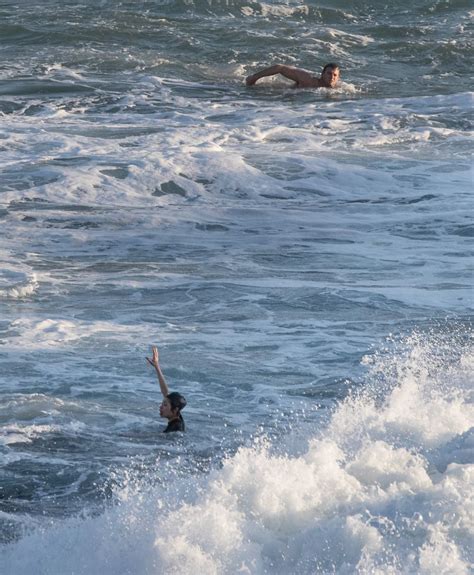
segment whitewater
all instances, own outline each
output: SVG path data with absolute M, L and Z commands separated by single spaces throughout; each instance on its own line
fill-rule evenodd
M 8 575 L 141 574 L 469 574 L 474 566 L 472 255 L 472 50 L 473 12 L 465 0 L 399 0 L 388 5 L 356 0 L 246 2 L 242 0 L 7 1 L 0 4 L 0 394 L 0 573 Z M 341 65 L 341 81 L 337 89 L 297 90 L 283 77 L 266 78 L 247 88 L 245 76 L 277 62 L 319 72 L 327 61 Z M 186 434 L 163 434 L 159 387 L 145 360 L 153 344 L 159 345 L 161 365 L 171 390 L 186 395 Z

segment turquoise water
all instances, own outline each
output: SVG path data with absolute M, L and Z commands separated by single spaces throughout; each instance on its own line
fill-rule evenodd
M 374 2 L 169 2 L 1 2 L 0 164 L 0 528 L 2 573 L 237 573 L 467 573 L 472 562 L 472 521 L 467 504 L 472 470 L 472 15 L 468 2 L 421 0 L 384 5 Z M 246 88 L 245 76 L 278 61 L 318 72 L 330 60 L 341 65 L 342 82 L 336 90 L 293 90 L 289 81 L 272 77 Z M 157 343 L 168 384 L 187 397 L 185 437 L 163 437 L 158 385 L 144 358 Z

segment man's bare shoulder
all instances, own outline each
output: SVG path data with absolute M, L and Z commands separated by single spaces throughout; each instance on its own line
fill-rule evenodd
M 308 77 L 303 77 L 299 82 L 298 80 L 297 85 L 296 87 L 301 88 L 318 88 L 322 86 L 321 82 L 319 78 L 311 75 L 308 72 Z
M 278 65 L 278 72 L 285 77 L 292 80 L 296 82 L 296 87 L 314 87 L 314 81 L 317 79 L 313 77 L 311 73 L 305 70 L 298 68 L 290 66 L 284 65 Z
M 295 88 L 318 88 L 322 86 L 320 78 L 315 76 L 310 72 L 306 70 L 289 66 L 281 66 L 280 73 L 285 76 L 295 81 L 296 83 Z

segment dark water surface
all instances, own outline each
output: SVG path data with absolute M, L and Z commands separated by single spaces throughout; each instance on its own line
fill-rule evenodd
M 472 145 L 472 12 L 466 1 L 341 2 L 85 1 L 0 2 L 0 392 L 0 525 L 2 573 L 234 573 L 467 573 L 471 562 L 472 523 L 466 506 L 472 470 Z M 335 90 L 291 90 L 291 82 L 273 77 L 245 88 L 246 75 L 278 61 L 318 72 L 329 60 L 341 64 L 342 84 Z M 162 366 L 171 388 L 186 394 L 186 436 L 163 437 L 158 386 L 144 359 L 152 342 L 160 346 Z

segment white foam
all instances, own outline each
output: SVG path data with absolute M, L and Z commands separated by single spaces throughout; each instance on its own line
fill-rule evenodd
M 309 13 L 309 5 L 303 4 L 293 6 L 286 4 L 271 4 L 264 2 L 255 3 L 251 6 L 242 6 L 240 9 L 241 14 L 247 17 L 254 16 L 261 16 L 266 17 L 270 16 L 275 17 L 284 17 L 282 18 L 293 16 L 303 15 L 307 16 Z
M 466 351 L 459 360 L 446 363 L 434 345 L 425 347 L 418 341 L 407 356 L 375 357 L 376 371 L 382 369 L 385 378 L 384 393 L 375 381 L 357 398 L 349 398 L 337 408 L 328 428 L 315 435 L 298 455 L 263 442 L 241 449 L 207 477 L 184 479 L 164 475 L 174 489 L 130 482 L 121 490 L 120 504 L 100 517 L 56 523 L 50 530 L 36 532 L 3 551 L 8 573 L 19 575 L 64 572 L 65 567 L 78 573 L 100 572 L 110 574 L 167 572 L 188 574 L 283 573 L 436 573 L 464 574 L 469 572 L 470 546 L 474 532 L 470 503 L 474 469 L 472 448 L 469 463 L 448 462 L 446 469 L 436 468 L 438 452 L 452 453 L 452 442 L 473 428 L 474 417 L 468 384 L 473 376 L 464 368 L 472 363 L 472 354 Z M 166 473 L 160 466 L 152 474 Z M 430 362 L 436 369 L 427 374 Z
M 20 348 L 39 349 L 46 349 L 70 344 L 83 339 L 91 338 L 96 335 L 109 336 L 111 340 L 122 339 L 129 339 L 133 341 L 137 334 L 144 335 L 143 326 L 123 325 L 117 323 L 104 321 L 76 321 L 65 319 L 35 319 L 31 318 L 14 320 L 10 327 L 15 332 L 7 341 L 10 349 Z M 144 332 L 152 332 L 151 328 Z
M 356 34 L 354 34 L 328 27 L 325 32 L 332 38 L 338 39 L 342 39 L 349 42 L 349 44 L 355 44 L 365 46 L 367 46 L 375 41 L 371 36 Z
M 3 426 L 0 432 L 0 444 L 5 445 L 12 445 L 18 443 L 32 443 L 37 438 L 47 434 L 62 431 L 62 427 L 58 425 L 44 424 L 37 424 L 29 425 L 13 424 L 11 425 Z
M 0 298 L 22 299 L 27 298 L 33 295 L 38 291 L 39 285 L 36 274 L 32 273 L 29 277 L 25 277 L 24 281 L 17 284 L 11 287 L 0 289 Z
M 391 146 L 397 146 L 409 154 L 423 155 L 428 149 L 431 154 L 434 137 L 438 146 L 467 141 L 469 134 L 465 129 L 445 129 L 435 123 L 439 111 L 452 107 L 467 111 L 472 104 L 472 93 L 438 96 L 375 100 L 341 101 L 345 94 L 352 94 L 360 89 L 345 81 L 336 91 L 317 90 L 310 93 L 317 101 L 307 102 L 308 92 L 298 95 L 292 90 L 291 97 L 296 99 L 296 105 L 273 104 L 270 108 L 221 101 L 197 106 L 193 101 L 177 94 L 172 81 L 154 76 L 143 76 L 136 91 L 114 104 L 123 108 L 123 113 L 114 114 L 114 125 L 105 116 L 99 125 L 95 117 L 90 120 L 82 115 L 83 108 L 64 109 L 53 106 L 45 112 L 45 130 L 37 130 L 36 116 L 5 117 L 4 134 L 10 145 L 5 153 L 4 166 L 21 174 L 31 163 L 30 152 L 32 148 L 39 150 L 35 161 L 43 166 L 41 172 L 50 176 L 49 183 L 35 186 L 35 194 L 50 202 L 121 206 L 139 206 L 184 204 L 198 200 L 215 204 L 223 197 L 232 197 L 244 187 L 246 195 L 256 198 L 269 190 L 283 194 L 281 181 L 262 170 L 254 171 L 247 161 L 261 141 L 261 135 L 280 126 L 278 140 L 265 140 L 264 154 L 283 165 L 288 154 L 308 157 L 308 176 L 302 171 L 301 178 L 312 188 L 319 188 L 324 166 L 332 164 L 328 152 L 345 154 L 350 150 L 360 150 L 362 155 L 391 153 Z M 380 179 L 380 168 L 355 161 L 364 165 L 365 176 L 357 188 L 347 183 L 354 177 L 351 169 L 338 164 L 338 170 L 343 172 L 343 186 L 331 181 L 326 184 L 334 196 L 340 192 L 351 195 L 359 189 L 393 194 L 394 183 L 385 170 L 385 185 L 375 184 L 373 178 Z M 185 113 L 175 111 L 160 130 L 141 136 L 141 130 L 150 130 L 149 117 L 131 116 L 126 109 L 147 102 L 158 89 L 160 100 Z M 32 192 L 7 188 L 2 195 L 3 202 L 11 202 L 29 196 Z M 180 187 L 181 193 L 152 195 L 170 180 Z M 117 178 L 106 171 L 108 164 L 123 166 L 125 177 Z M 227 113 L 236 119 L 231 126 L 211 121 L 215 114 L 224 117 Z M 212 174 L 212 188 L 196 182 L 206 174 Z M 107 136 L 121 130 L 124 136 L 115 139 Z M 67 167 L 69 158 L 83 160 Z M 446 160 L 441 148 L 439 159 L 441 164 Z M 438 185 L 437 178 L 431 177 L 431 187 Z M 57 114 L 61 116 L 61 124 L 57 123 Z M 161 121 L 159 112 L 153 118 Z M 124 150 L 123 143 L 132 145 Z M 128 133 L 139 135 L 127 137 Z

